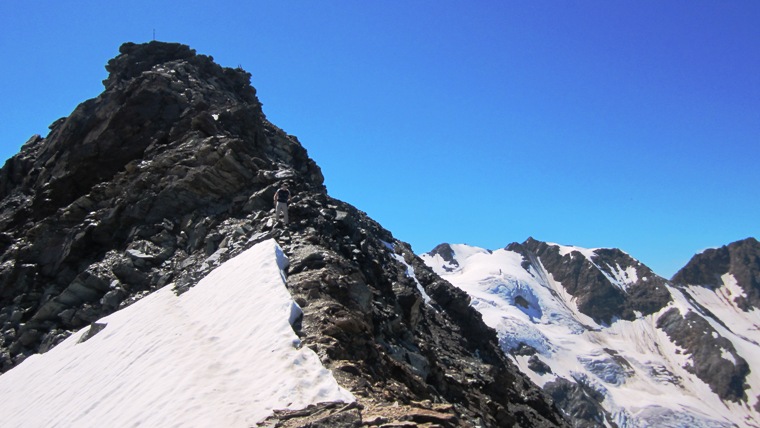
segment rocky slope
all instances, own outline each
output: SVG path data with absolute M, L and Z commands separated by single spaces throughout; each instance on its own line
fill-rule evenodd
M 355 426 L 359 424 L 397 426 L 563 426 L 567 424 L 548 396 L 519 371 L 500 349 L 495 332 L 486 326 L 467 295 L 432 272 L 410 249 L 362 212 L 327 195 L 321 171 L 298 140 L 267 121 L 245 70 L 223 68 L 184 45 L 153 42 L 146 44 L 123 44 L 117 57 L 108 62 L 104 93 L 79 105 L 72 114 L 53 123 L 48 137 L 33 136 L 0 171 L 0 324 L 2 328 L 0 367 L 6 372 L 32 354 L 48 350 L 71 333 L 169 283 L 180 294 L 221 263 L 263 239 L 275 238 L 290 257 L 287 286 L 305 313 L 297 330 L 304 344 L 313 349 L 341 383 L 360 400 L 354 405 L 342 406 L 326 403 L 296 413 L 280 412 L 267 421 L 265 426 Z M 271 197 L 282 182 L 289 182 L 295 194 L 288 229 L 274 222 Z
M 740 289 L 740 295 L 736 296 L 733 301 L 742 311 L 747 312 L 760 307 L 760 255 L 760 243 L 753 237 L 715 249 L 709 249 L 693 257 L 687 265 L 676 273 L 671 281 L 679 285 L 699 285 L 714 291 L 723 286 L 725 281 L 725 275 L 732 275 Z
M 760 425 L 760 316 L 756 306 L 760 271 L 760 244 L 754 237 L 697 255 L 668 282 L 629 255 L 617 249 L 585 249 L 529 240 L 492 251 L 461 245 L 441 244 L 422 258 L 437 272 L 468 293 L 488 324 L 497 330 L 502 350 L 553 397 L 558 406 L 572 417 L 574 426 L 662 426 L 723 427 Z
M 693 257 L 671 280 L 675 287 L 690 302 L 694 309 L 690 312 L 670 310 L 658 322 L 658 326 L 667 332 L 672 340 L 694 357 L 690 370 L 707 383 L 722 400 L 752 404 L 755 411 L 760 412 L 760 391 L 748 386 L 751 369 L 760 370 L 755 360 L 746 355 L 745 346 L 760 347 L 760 244 L 755 238 L 748 238 L 717 249 L 709 249 Z M 719 334 L 722 329 L 741 339 L 728 341 Z

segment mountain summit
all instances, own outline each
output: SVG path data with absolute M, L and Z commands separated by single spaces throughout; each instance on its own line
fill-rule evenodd
M 412 253 L 411 248 L 353 206 L 328 196 L 321 171 L 297 139 L 268 122 L 246 71 L 222 67 L 185 45 L 157 42 L 122 45 L 119 56 L 108 62 L 104 93 L 79 105 L 70 116 L 53 122 L 48 137 L 34 136 L 0 169 L 0 368 L 0 383 L 32 381 L 10 373 L 44 376 L 34 369 L 52 348 L 60 360 L 62 353 L 104 349 L 109 339 L 149 331 L 141 320 L 157 307 L 196 312 L 204 317 L 160 317 L 166 334 L 190 335 L 187 343 L 210 348 L 232 340 L 225 329 L 212 326 L 218 314 L 265 311 L 267 298 L 240 300 L 220 286 L 214 294 L 213 272 L 229 272 L 235 262 L 235 278 L 265 278 L 260 275 L 240 276 L 240 270 L 255 269 L 253 262 L 240 264 L 238 257 L 273 257 L 280 250 L 289 262 L 278 264 L 297 311 L 289 320 L 298 339 L 287 344 L 310 349 L 347 394 L 337 393 L 345 403 L 315 403 L 295 411 L 270 411 L 267 421 L 257 419 L 260 426 L 446 426 L 566 426 L 565 418 L 545 393 L 529 380 L 500 348 L 496 334 L 483 321 L 466 293 L 443 280 Z M 272 207 L 273 193 L 285 182 L 293 191 L 289 228 L 276 223 Z M 107 398 L 119 396 L 103 392 L 96 402 L 62 412 L 56 422 L 73 426 L 96 406 L 120 406 Z M 182 377 L 166 376 L 166 382 L 153 382 L 161 399 L 191 399 L 160 392 L 181 390 Z M 245 383 L 244 372 L 230 369 L 215 389 Z M 214 352 L 216 361 L 206 361 L 210 369 L 234 366 L 224 352 Z M 45 406 L 44 397 L 29 393 L 12 401 Z M 242 407 L 229 410 L 256 416 L 263 409 Z M 66 370 L 94 370 L 94 366 L 71 363 Z M 246 251 L 273 242 L 274 251 Z M 162 334 L 144 357 L 156 355 Z M 127 309 L 134 322 L 117 323 Z M 260 343 L 235 342 L 236 347 L 259 347 Z M 48 374 L 51 386 L 61 374 Z M 164 364 L 174 364 L 178 355 L 171 355 Z M 94 384 L 80 384 L 78 388 L 95 388 Z M 176 319 L 188 319 L 186 329 Z M 133 323 L 136 331 L 124 333 Z M 132 364 L 146 364 L 137 357 Z

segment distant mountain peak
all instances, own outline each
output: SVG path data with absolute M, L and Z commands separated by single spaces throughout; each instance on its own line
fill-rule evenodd
M 745 311 L 760 307 L 760 272 L 757 271 L 757 267 L 760 263 L 760 242 L 751 237 L 714 249 L 708 249 L 696 255 L 680 270 L 673 277 L 671 281 L 679 285 L 696 285 L 706 287 L 713 290 L 724 286 L 726 274 L 731 276 L 743 292 L 741 296 L 734 296 L 735 301 L 739 308 Z
M 438 255 L 446 262 L 454 264 L 459 264 L 455 259 L 456 255 L 453 249 L 450 244 L 446 243 L 442 243 L 437 246 L 432 250 L 428 254 L 432 256 Z
M 615 319 L 634 319 L 637 312 L 647 314 L 655 312 L 665 306 L 670 300 L 670 295 L 663 286 L 665 280 L 658 276 L 650 269 L 621 250 L 605 248 L 587 249 L 542 242 L 531 238 L 520 244 L 513 244 L 509 248 L 522 254 L 525 259 L 531 261 L 540 259 L 541 266 L 533 266 L 538 270 L 542 268 L 552 275 L 554 279 L 562 283 L 569 294 L 576 299 L 579 310 L 599 322 L 608 324 Z

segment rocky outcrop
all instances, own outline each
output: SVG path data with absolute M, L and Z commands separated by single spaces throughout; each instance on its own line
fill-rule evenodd
M 561 377 L 555 380 L 547 383 L 544 388 L 552 397 L 560 408 L 572 417 L 574 427 L 579 428 L 591 428 L 603 426 L 618 427 L 609 413 L 603 408 L 601 404 L 604 400 L 604 395 L 591 386 L 582 378 L 574 379 L 574 383 Z
M 716 249 L 709 249 L 693 257 L 686 266 L 677 272 L 671 280 L 675 285 L 699 285 L 713 290 L 724 285 L 723 275 L 731 274 L 739 286 L 743 291 L 743 295 L 735 297 L 735 304 L 745 312 L 760 307 L 760 243 L 754 238 L 748 238 Z
M 667 281 L 657 275 L 645 266 L 618 249 L 596 249 L 591 259 L 575 251 L 562 255 L 559 246 L 538 241 L 530 238 L 521 244 L 513 243 L 506 248 L 521 254 L 528 264 L 532 264 L 537 272 L 545 270 L 552 275 L 553 279 L 562 284 L 569 294 L 575 298 L 580 311 L 598 322 L 608 324 L 615 319 L 632 320 L 637 317 L 637 312 L 643 315 L 648 315 L 656 312 L 665 307 L 672 300 L 666 285 Z
M 286 283 L 305 314 L 296 327 L 304 345 L 313 349 L 341 383 L 360 399 L 356 406 L 318 405 L 296 414 L 283 412 L 267 422 L 271 426 L 352 426 L 360 422 L 450 426 L 563 426 L 565 422 L 547 395 L 526 379 L 500 351 L 495 335 L 469 305 L 468 296 L 433 273 L 408 247 L 358 209 L 328 196 L 320 170 L 297 139 L 267 122 L 246 71 L 221 67 L 184 45 L 155 42 L 140 45 L 124 44 L 120 55 L 108 63 L 104 93 L 82 104 L 68 117 L 55 122 L 48 137 L 34 136 L 0 171 L 0 324 L 2 328 L 0 367 L 7 371 L 33 353 L 46 351 L 72 332 L 170 283 L 180 294 L 221 263 L 263 239 L 276 238 L 291 260 Z M 273 192 L 286 181 L 294 192 L 288 228 L 276 223 L 272 208 Z
M 454 271 L 459 265 L 459 264 L 455 257 L 454 252 L 449 243 L 442 243 L 437 246 L 427 254 L 433 256 L 439 255 L 447 264 L 442 266 L 444 270 L 449 271 Z
M 750 369 L 746 361 L 738 354 L 731 341 L 720 336 L 703 317 L 691 311 L 683 314 L 676 308 L 671 308 L 659 317 L 656 326 L 666 332 L 673 342 L 691 356 L 691 364 L 685 368 L 710 386 L 711 390 L 723 400 L 736 402 L 748 400 L 745 391 L 748 386 L 746 382 Z

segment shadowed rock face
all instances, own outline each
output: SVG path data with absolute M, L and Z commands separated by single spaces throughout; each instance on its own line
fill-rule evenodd
M 0 368 L 8 370 L 33 353 L 45 351 L 73 332 L 169 283 L 180 294 L 221 263 L 263 239 L 276 238 L 291 260 L 286 283 L 305 314 L 296 328 L 304 344 L 313 349 L 341 383 L 359 398 L 359 406 L 319 405 L 298 414 L 276 414 L 271 422 L 298 425 L 298 421 L 326 426 L 353 426 L 370 416 L 379 422 L 435 423 L 441 426 L 565 426 L 551 399 L 519 373 L 499 349 L 495 334 L 469 305 L 468 296 L 433 273 L 404 244 L 358 209 L 327 195 L 321 171 L 298 141 L 267 121 L 245 70 L 224 68 L 184 45 L 153 42 L 145 44 L 125 44 L 108 64 L 104 93 L 79 105 L 69 117 L 55 121 L 47 138 L 33 136 L 0 171 L 0 314 L 1 333 Z M 288 229 L 276 224 L 271 204 L 275 190 L 288 181 L 294 194 Z M 427 303 L 422 290 L 432 299 Z
M 723 400 L 736 402 L 747 401 L 746 388 L 746 378 L 750 371 L 747 361 L 738 355 L 732 343 L 727 339 L 720 336 L 716 332 L 704 318 L 693 312 L 688 312 L 685 316 L 676 308 L 671 308 L 657 319 L 657 327 L 665 331 L 674 343 L 691 355 L 691 365 L 687 369 L 709 385 L 712 390 Z
M 728 274 L 733 276 L 739 286 L 744 292 L 744 296 L 739 296 L 734 300 L 738 307 L 745 311 L 760 307 L 760 242 L 753 238 L 749 238 L 715 249 L 709 249 L 693 257 L 686 266 L 677 272 L 671 280 L 675 285 L 699 285 L 713 290 L 723 285 L 723 275 Z
M 459 264 L 455 257 L 454 252 L 450 245 L 446 243 L 442 243 L 437 246 L 432 250 L 428 254 L 432 256 L 439 255 L 442 259 L 448 263 L 448 266 L 442 267 L 448 271 L 454 270 Z
M 571 415 L 573 419 L 573 426 L 579 428 L 590 428 L 608 425 L 608 426 L 617 427 L 612 416 L 601 406 L 604 396 L 600 392 L 589 386 L 581 379 L 577 379 L 574 383 L 563 378 L 559 378 L 546 384 L 544 388 L 552 397 L 560 408 L 567 414 Z

